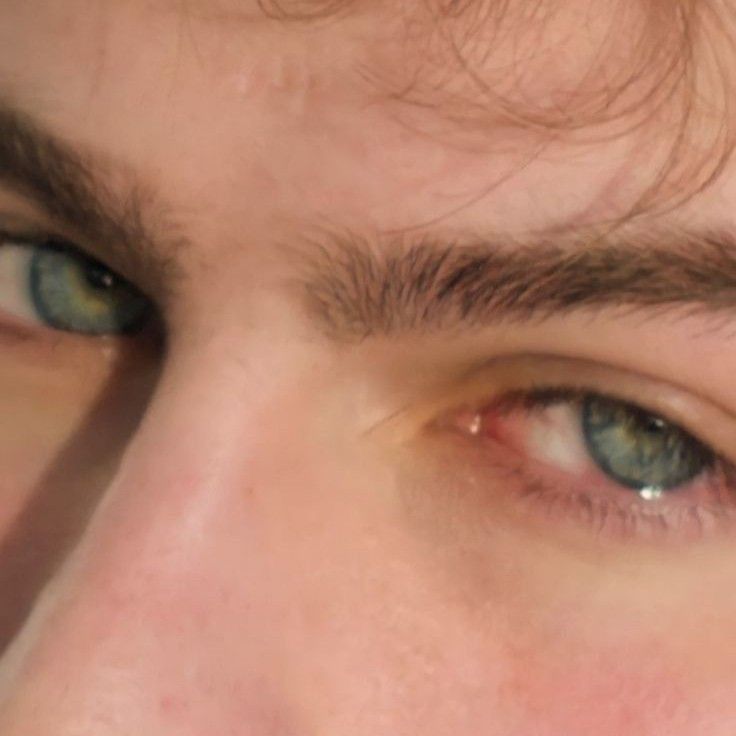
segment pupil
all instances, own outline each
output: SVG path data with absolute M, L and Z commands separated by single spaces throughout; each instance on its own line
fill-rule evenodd
M 86 281 L 90 287 L 99 290 L 111 290 L 116 284 L 116 280 L 114 275 L 106 268 L 98 264 L 90 263 L 85 268 L 84 276 Z
M 656 417 L 650 415 L 646 417 L 644 429 L 647 432 L 651 434 L 658 434 L 662 433 L 665 429 L 665 425 L 664 421 Z

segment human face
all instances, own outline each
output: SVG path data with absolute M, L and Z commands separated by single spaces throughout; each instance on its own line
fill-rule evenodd
M 376 3 L 312 23 L 268 19 L 250 0 L 205 4 L 168 0 L 0 1 L 0 100 L 4 105 L 0 165 L 0 456 L 2 460 L 0 730 L 4 736 L 157 734 L 330 735 L 421 734 L 730 736 L 735 731 L 736 502 L 731 463 L 736 462 L 736 347 L 732 339 L 734 174 L 727 168 L 716 182 L 675 209 L 654 211 L 617 229 L 606 225 L 629 210 L 657 166 L 650 130 L 570 139 L 506 124 L 467 125 L 448 114 L 451 96 L 421 106 L 386 91 L 432 61 L 422 21 Z M 566 86 L 595 54 L 597 28 L 562 13 L 551 45 L 524 95 Z M 105 303 L 78 274 L 91 272 L 76 250 L 108 266 L 152 301 L 150 320 L 126 320 L 140 297 L 121 281 Z M 28 269 L 53 283 L 28 297 Z M 625 455 L 630 440 L 654 454 Z

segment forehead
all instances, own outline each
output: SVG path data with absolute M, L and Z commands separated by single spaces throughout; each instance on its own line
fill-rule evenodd
M 62 137 L 120 162 L 165 191 L 176 207 L 204 223 L 285 218 L 307 212 L 314 220 L 330 220 L 337 211 L 348 227 L 356 222 L 383 230 L 410 227 L 462 211 L 468 223 L 502 222 L 507 229 L 530 229 L 570 217 L 618 213 L 646 183 L 642 171 L 657 165 L 653 145 L 642 148 L 637 115 L 620 115 L 602 91 L 622 89 L 613 99 L 622 111 L 645 109 L 635 103 L 660 79 L 660 66 L 632 67 L 650 57 L 634 54 L 644 35 L 629 30 L 642 27 L 647 0 L 634 4 L 624 19 L 605 2 L 465 3 L 461 13 L 442 13 L 431 3 L 266 3 L 250 0 L 203 3 L 183 0 L 69 1 L 63 2 L 0 3 L 0 96 L 27 110 Z M 661 45 L 682 54 L 673 23 L 674 42 Z M 319 16 L 310 21 L 285 17 L 302 12 Z M 594 134 L 598 113 L 611 113 Z

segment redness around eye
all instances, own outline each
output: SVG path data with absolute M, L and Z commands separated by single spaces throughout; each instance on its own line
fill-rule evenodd
M 582 528 L 592 527 L 597 534 L 607 532 L 620 538 L 661 539 L 665 534 L 690 539 L 736 524 L 736 493 L 732 475 L 706 452 L 697 472 L 689 473 L 682 484 L 671 488 L 623 483 L 593 455 L 584 431 L 581 400 L 565 399 L 534 406 L 529 402 L 498 402 L 478 411 L 465 409 L 455 415 L 452 425 L 471 441 L 488 473 L 488 487 L 499 493 L 524 500 L 524 510 Z M 623 421 L 620 438 L 616 434 L 604 450 L 620 451 L 619 465 L 625 461 L 640 473 L 652 466 L 652 477 L 661 478 L 662 467 L 674 462 L 672 477 L 676 477 L 677 463 L 693 461 L 691 457 L 660 441 L 664 435 L 648 436 L 645 428 L 640 437 Z M 672 425 L 654 424 L 656 431 L 668 431 L 681 442 L 700 443 Z M 508 480 L 502 485 L 497 480 L 503 477 Z

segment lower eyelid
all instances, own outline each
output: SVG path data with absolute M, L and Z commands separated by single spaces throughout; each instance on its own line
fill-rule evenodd
M 678 545 L 733 533 L 736 522 L 736 498 L 724 504 L 716 499 L 725 495 L 732 496 L 733 489 L 725 487 L 725 479 L 718 474 L 707 474 L 697 480 L 702 495 L 711 497 L 710 503 L 684 497 L 667 497 L 660 501 L 649 502 L 642 499 L 634 492 L 603 483 L 593 483 L 580 479 L 566 479 L 556 474 L 546 474 L 544 470 L 523 467 L 518 457 L 508 463 L 513 473 L 502 473 L 492 470 L 488 480 L 488 488 L 496 487 L 496 494 L 500 493 L 503 506 L 511 517 L 538 528 L 540 534 L 547 536 L 562 532 L 578 537 L 592 535 L 599 541 L 607 540 L 613 543 L 669 544 Z M 498 468 L 504 464 L 497 451 L 487 467 Z M 503 478 L 504 487 L 498 485 L 499 478 Z
M 544 413 L 554 409 L 546 427 L 540 422 L 540 434 L 536 439 L 512 448 L 505 444 L 500 428 L 471 436 L 466 432 L 457 432 L 460 443 L 472 446 L 470 465 L 476 469 L 472 476 L 474 485 L 485 482 L 488 496 L 487 502 L 523 523 L 539 528 L 539 534 L 545 535 L 564 530 L 578 537 L 582 534 L 619 543 L 683 544 L 733 532 L 736 525 L 736 485 L 725 463 L 719 463 L 693 480 L 687 489 L 672 491 L 660 500 L 647 501 L 633 490 L 621 487 L 598 471 L 585 449 L 581 432 L 569 432 L 574 448 L 544 446 L 544 434 L 551 431 L 555 422 L 569 422 L 573 427 L 577 409 L 574 403 L 555 407 L 544 407 Z M 535 411 L 517 410 L 526 422 Z M 466 421 L 472 421 L 468 411 Z
M 671 504 L 654 509 L 641 502 L 622 503 L 590 493 L 569 494 L 535 484 L 520 495 L 520 504 L 524 512 L 543 521 L 550 521 L 579 533 L 581 527 L 593 531 L 597 539 L 643 543 L 671 543 L 676 546 L 684 543 L 695 542 L 731 532 L 736 521 L 734 510 L 696 504 Z

